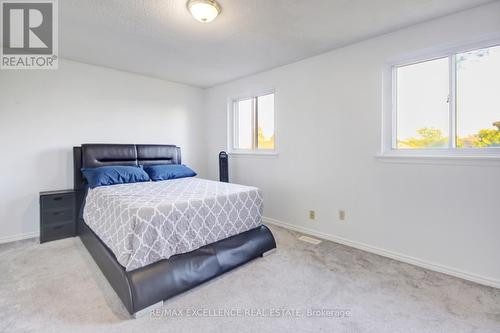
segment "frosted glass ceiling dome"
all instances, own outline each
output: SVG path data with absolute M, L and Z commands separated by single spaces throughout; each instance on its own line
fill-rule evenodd
M 188 9 L 196 20 L 203 23 L 207 23 L 213 21 L 218 15 L 221 11 L 221 7 L 216 1 L 212 0 L 189 0 L 187 3 L 187 7 Z

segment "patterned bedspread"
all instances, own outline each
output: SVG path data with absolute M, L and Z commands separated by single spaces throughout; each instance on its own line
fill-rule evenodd
M 263 207 L 262 193 L 258 188 L 218 182 L 196 178 L 184 178 L 173 180 L 105 186 L 89 189 L 83 214 L 85 222 L 114 253 L 119 263 L 128 271 L 136 269 L 177 254 L 189 252 L 203 246 L 260 226 Z

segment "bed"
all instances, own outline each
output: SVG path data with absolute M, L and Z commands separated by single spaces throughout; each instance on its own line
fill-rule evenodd
M 262 196 L 258 188 L 217 182 L 195 178 L 170 180 L 155 182 L 115 185 L 88 190 L 80 169 L 114 165 L 140 165 L 181 164 L 181 148 L 170 145 L 99 144 L 86 144 L 73 148 L 74 168 L 74 187 L 77 192 L 78 228 L 81 240 L 131 315 L 143 314 L 166 300 L 256 258 L 264 255 L 276 248 L 274 237 L 268 228 L 261 224 Z

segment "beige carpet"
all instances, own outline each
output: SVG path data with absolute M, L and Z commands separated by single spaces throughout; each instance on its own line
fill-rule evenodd
M 32 240 L 0 245 L 0 332 L 225 332 L 402 332 L 500 332 L 500 290 L 478 285 L 326 241 L 316 246 L 298 241 L 296 233 L 272 226 L 279 247 L 278 251 L 267 257 L 256 260 L 238 269 L 166 302 L 161 312 L 136 319 L 130 317 L 78 238 L 61 240 L 41 245 Z M 314 313 L 321 316 L 311 316 L 312 309 L 319 310 Z

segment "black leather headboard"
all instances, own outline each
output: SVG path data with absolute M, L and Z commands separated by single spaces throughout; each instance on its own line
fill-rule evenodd
M 82 176 L 81 168 L 92 168 L 113 165 L 141 165 L 164 164 L 181 164 L 181 153 L 180 148 L 174 145 L 123 144 L 83 144 L 82 147 L 73 147 L 74 169 L 74 189 L 79 190 L 85 188 L 85 181 Z

